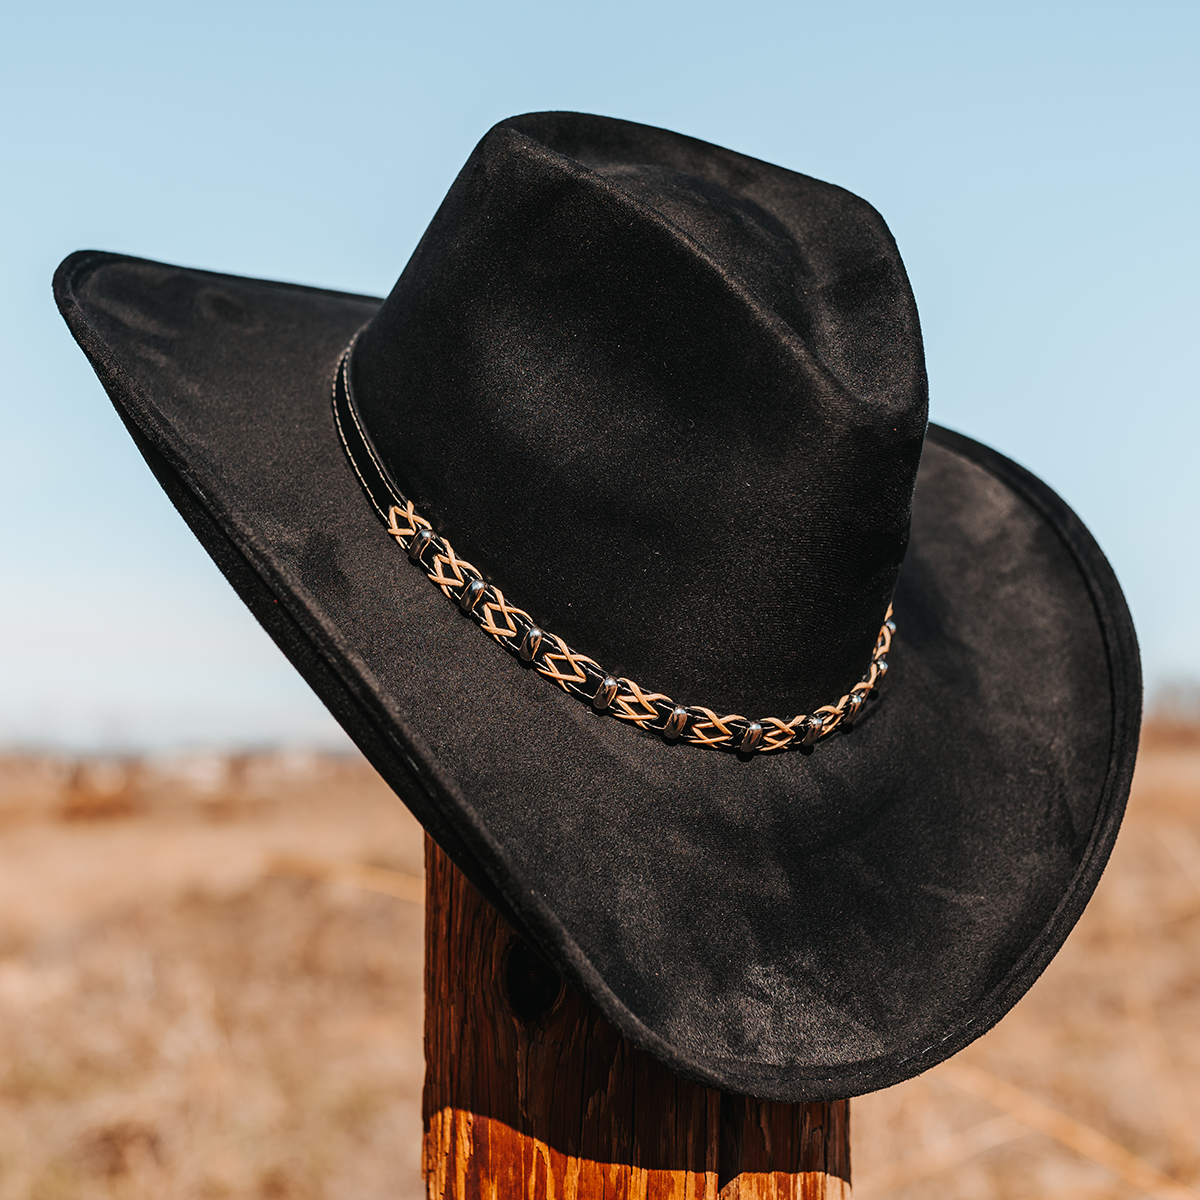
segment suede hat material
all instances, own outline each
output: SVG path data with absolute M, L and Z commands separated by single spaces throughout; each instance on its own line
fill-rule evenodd
M 912 1077 L 981 1035 L 1019 999 L 1059 948 L 1095 887 L 1116 835 L 1132 775 L 1142 702 L 1136 637 L 1115 576 L 1082 524 L 1044 484 L 996 452 L 926 422 L 926 382 L 917 313 L 897 248 L 878 213 L 843 189 L 663 130 L 578 114 L 544 113 L 503 121 L 476 148 L 387 300 L 203 272 L 93 251 L 70 256 L 54 278 L 58 305 L 160 483 L 242 598 L 400 797 L 486 897 L 626 1035 L 681 1074 L 732 1091 L 789 1101 L 846 1097 Z M 481 631 L 390 538 L 343 447 L 330 403 L 336 371 L 353 339 L 345 378 L 366 438 L 392 485 L 510 602 L 606 670 L 715 713 L 788 719 L 838 701 L 865 673 L 890 602 L 898 628 L 885 679 L 850 732 L 839 728 L 810 747 L 751 754 L 670 740 L 581 703 Z

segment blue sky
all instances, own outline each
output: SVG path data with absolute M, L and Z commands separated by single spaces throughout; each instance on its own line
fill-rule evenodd
M 1200 583 L 1197 326 L 1200 317 L 1196 55 L 1200 10 L 1195 4 L 936 4 L 458 3 L 4 5 L 0 125 L 6 184 L 0 191 L 0 343 L 8 375 L 0 394 L 0 743 L 117 749 L 225 743 L 339 742 L 336 728 L 210 564 L 145 469 L 54 309 L 48 282 L 58 261 L 73 249 L 95 247 L 223 271 L 384 295 L 475 141 L 500 117 L 545 107 L 591 111 L 666 126 L 838 183 L 868 198 L 888 219 L 909 270 L 923 321 L 934 419 L 989 443 L 1041 475 L 1076 508 L 1110 557 L 1134 609 L 1150 690 L 1200 675 L 1195 609 Z

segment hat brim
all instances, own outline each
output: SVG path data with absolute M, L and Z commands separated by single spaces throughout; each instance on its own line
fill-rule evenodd
M 911 541 L 895 600 L 898 634 L 883 698 L 851 734 L 829 738 L 809 754 L 793 751 L 749 758 L 670 743 L 594 712 L 525 668 L 458 613 L 386 535 L 341 449 L 329 399 L 337 358 L 380 303 L 371 298 L 202 272 L 88 251 L 64 261 L 54 281 L 60 308 L 161 484 L 239 594 L 384 777 L 474 883 L 628 1037 L 682 1075 L 729 1090 L 786 1101 L 842 1098 L 890 1085 L 929 1068 L 983 1033 L 1019 999 L 1060 947 L 1095 887 L 1116 835 L 1133 771 L 1142 702 L 1136 639 L 1121 592 L 1099 548 L 1064 503 L 1024 469 L 968 439 L 931 426 L 917 483 Z

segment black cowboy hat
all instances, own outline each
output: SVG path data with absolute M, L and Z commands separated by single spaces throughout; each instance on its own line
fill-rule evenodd
M 470 879 L 621 1031 L 683 1076 L 781 1101 L 849 1096 L 900 1081 L 947 1057 L 994 1024 L 1042 972 L 1082 911 L 1112 847 L 1131 779 L 1141 710 L 1138 654 L 1129 615 L 1108 563 L 1078 519 L 1043 483 L 991 450 L 926 422 L 926 383 L 917 313 L 893 238 L 871 206 L 842 189 L 693 139 L 621 121 L 552 112 L 503 121 L 478 144 L 388 300 L 220 275 L 103 253 L 73 254 L 54 279 L 59 306 L 160 483 L 246 603 L 385 778 Z

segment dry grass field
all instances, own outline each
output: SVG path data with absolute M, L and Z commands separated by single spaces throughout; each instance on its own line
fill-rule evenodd
M 418 1175 L 421 1077 L 421 832 L 368 767 L 354 760 L 264 755 L 84 764 L 16 756 L 0 760 L 0 1200 L 220 1200 L 397 1200 L 424 1195 Z M 858 1200 L 1116 1200 L 1134 1196 L 1200 1197 L 1200 737 L 1191 727 L 1159 724 L 1148 730 L 1127 823 L 1097 897 L 1056 962 L 1009 1018 L 961 1055 L 926 1076 L 853 1104 L 855 1194 Z

